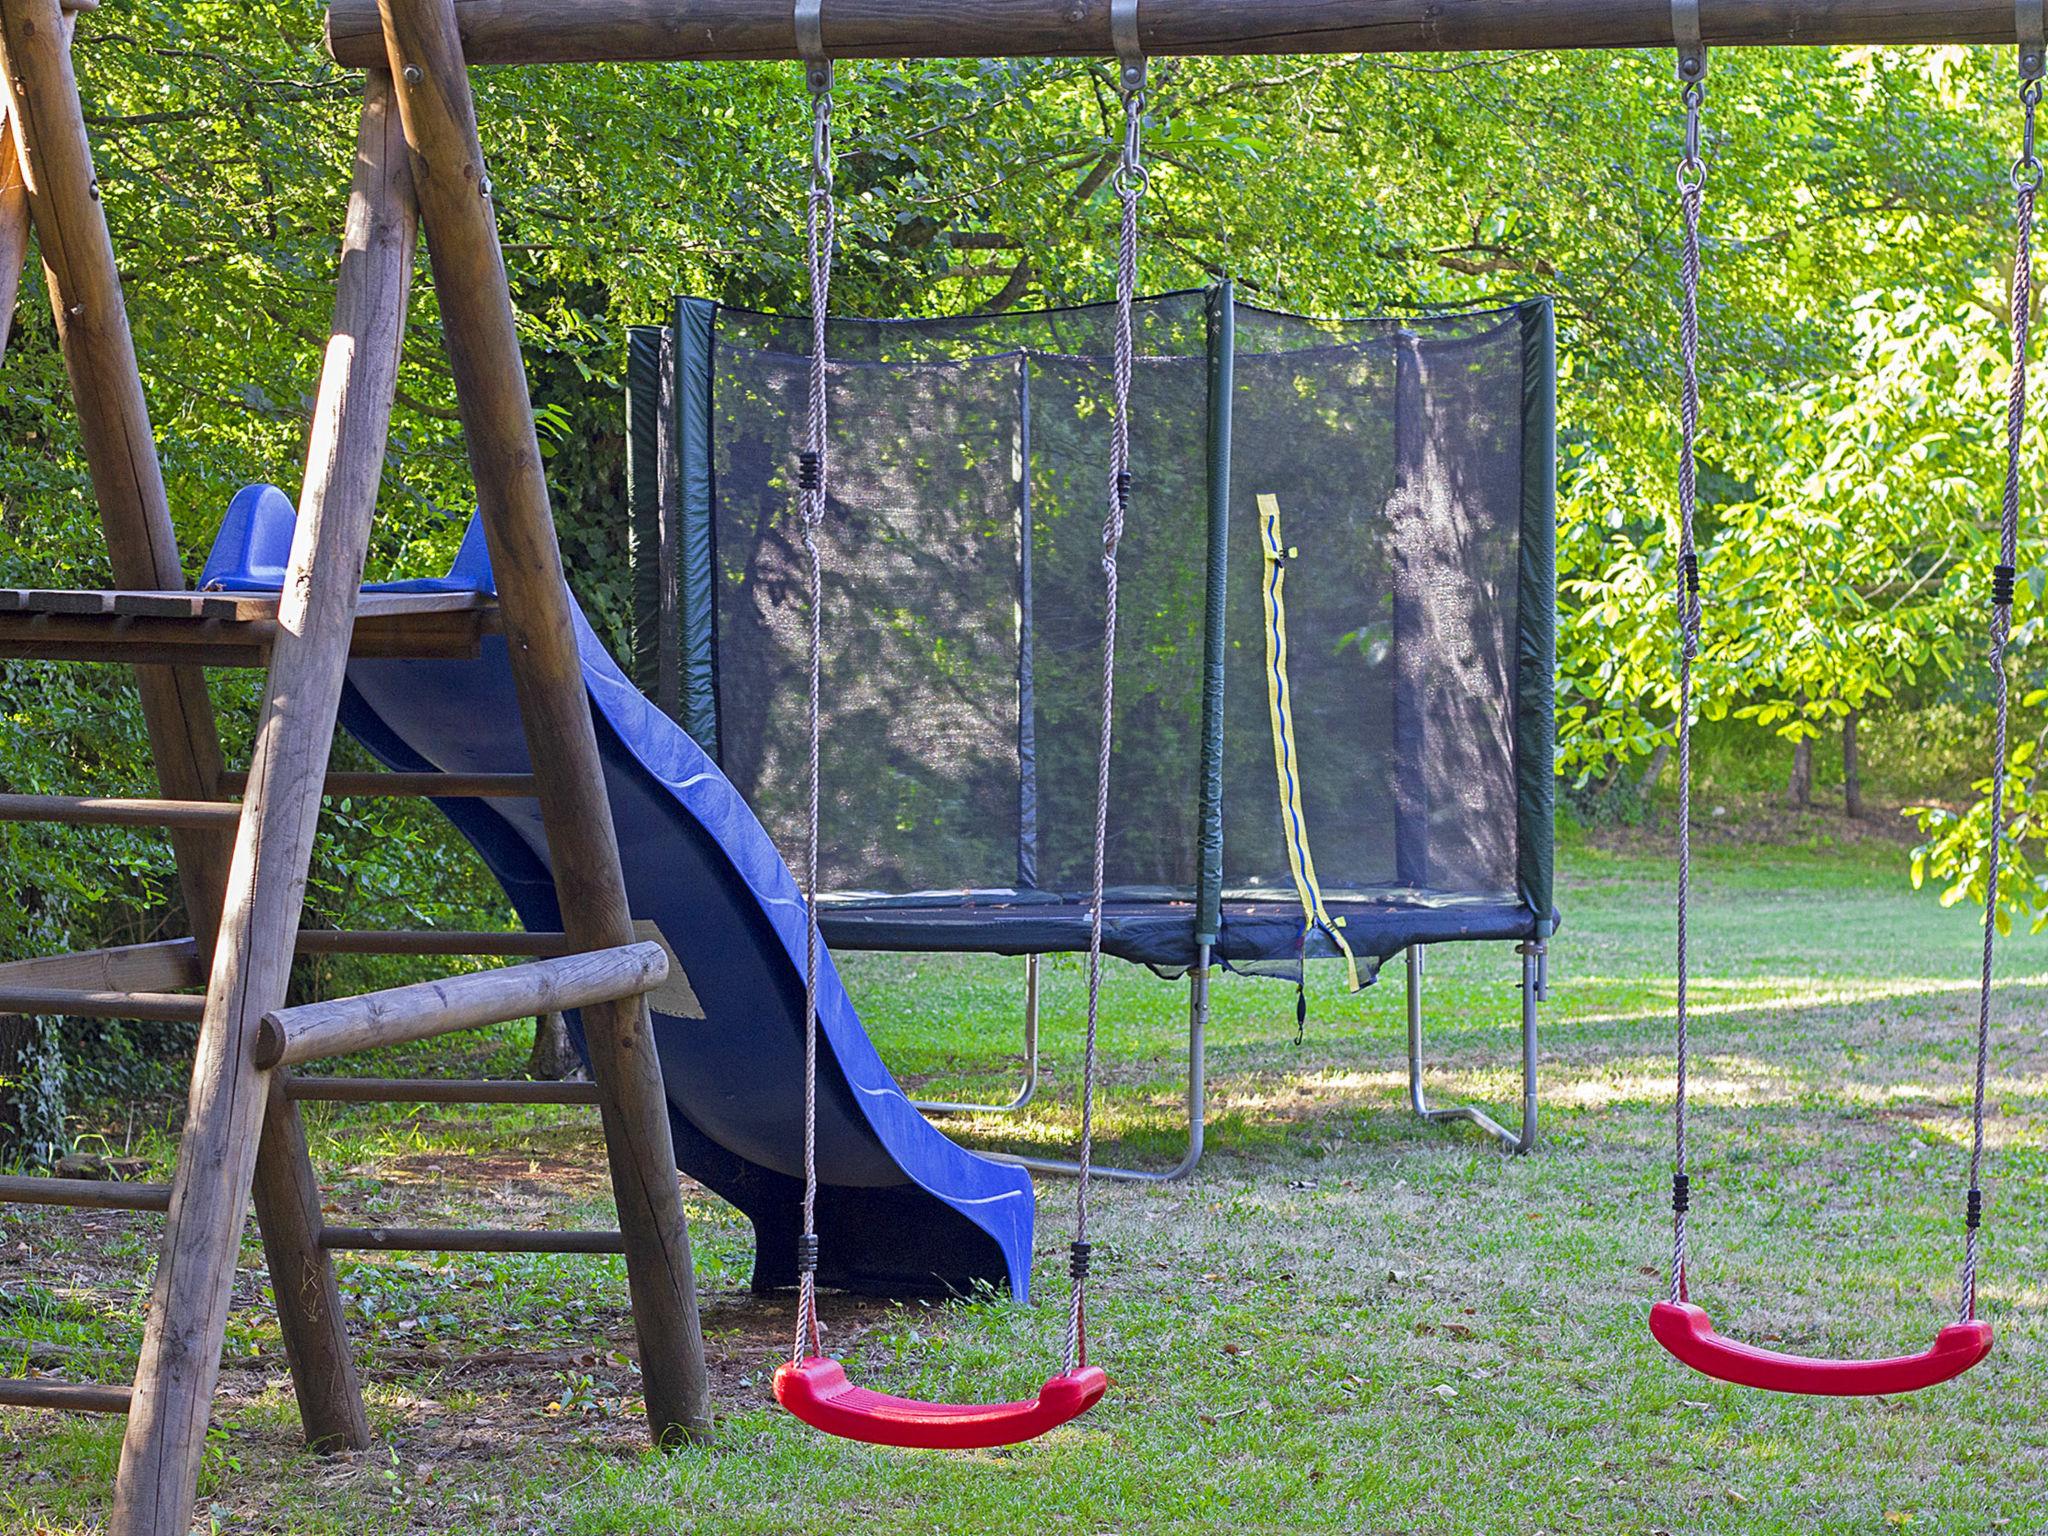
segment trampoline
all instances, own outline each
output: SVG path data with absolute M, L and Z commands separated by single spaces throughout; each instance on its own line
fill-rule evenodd
M 1315 959 L 1346 961 L 1361 985 L 1391 956 L 1407 955 L 1413 1107 L 1434 1119 L 1471 1119 L 1517 1151 L 1534 1142 L 1536 1015 L 1552 928 L 1555 346 L 1550 303 L 1392 319 L 1314 320 L 1240 304 L 1227 284 L 1140 301 L 1132 405 L 1133 506 L 1125 539 L 1104 951 L 1190 981 L 1189 1151 L 1164 1177 L 1188 1171 L 1201 1154 L 1203 1033 L 1211 965 L 1296 980 Z M 834 493 L 825 532 L 826 628 L 821 927 L 835 948 L 1025 956 L 1025 1085 L 1009 1105 L 927 1105 L 934 1110 L 1021 1108 L 1037 1084 L 1037 956 L 1085 950 L 1099 685 L 1101 443 L 1110 385 L 1110 306 L 917 321 L 833 320 L 829 381 Z M 683 298 L 670 324 L 632 332 L 628 391 L 636 681 L 721 765 L 787 854 L 802 847 L 806 764 L 802 551 L 794 508 L 797 430 L 807 378 L 808 322 Z M 1421 949 L 1474 939 L 1515 941 L 1522 957 L 1523 1121 L 1512 1132 L 1476 1108 L 1432 1109 L 1422 1091 Z

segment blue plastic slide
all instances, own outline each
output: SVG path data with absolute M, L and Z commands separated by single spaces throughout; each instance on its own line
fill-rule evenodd
M 629 683 L 571 600 L 581 657 L 635 924 L 671 951 L 671 979 L 650 999 L 679 1167 L 749 1215 L 756 1230 L 755 1289 L 794 1284 L 801 1193 L 804 911 L 798 885 L 749 807 L 692 739 Z M 879 1058 L 827 956 L 821 968 L 818 1139 L 821 1284 L 889 1296 L 963 1290 L 985 1282 L 1026 1300 L 1035 1210 L 1027 1173 L 972 1155 L 941 1134 L 914 1108 Z M 491 637 L 475 661 L 353 661 L 342 706 L 342 724 L 390 769 L 525 774 L 530 768 L 503 637 Z M 484 858 L 528 929 L 553 932 L 562 926 L 536 802 L 474 799 L 435 802 Z M 275 590 L 281 585 L 295 520 L 294 504 L 273 486 L 250 486 L 234 498 L 202 579 L 219 590 Z M 473 520 L 447 577 L 371 588 L 384 591 L 494 591 L 481 525 Z

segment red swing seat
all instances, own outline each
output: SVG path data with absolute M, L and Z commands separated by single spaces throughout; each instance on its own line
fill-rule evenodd
M 1845 1397 L 1913 1392 L 1953 1379 L 1982 1361 L 1993 1348 L 1993 1326 L 1983 1321 L 1955 1323 L 1942 1328 L 1934 1344 L 1921 1354 L 1865 1361 L 1818 1359 L 1765 1350 L 1718 1336 L 1704 1309 L 1687 1302 L 1662 1301 L 1652 1306 L 1650 1328 L 1659 1343 L 1680 1362 L 1703 1374 L 1739 1385 L 1783 1393 Z
M 840 1438 L 903 1448 L 970 1450 L 1009 1446 L 1037 1438 L 1087 1412 L 1106 1394 L 1107 1376 L 1100 1367 L 1086 1366 L 1048 1378 L 1035 1399 L 993 1404 L 938 1404 L 893 1396 L 853 1386 L 837 1360 L 817 1356 L 779 1366 L 772 1383 L 777 1401 L 800 1420 L 823 1432 Z

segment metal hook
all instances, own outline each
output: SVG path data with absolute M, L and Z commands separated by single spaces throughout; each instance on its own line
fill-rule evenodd
M 830 92 L 833 84 L 833 64 L 825 50 L 822 32 L 822 0 L 795 0 L 794 23 L 797 52 L 805 63 L 807 82 L 812 94 L 821 96 Z
M 1122 89 L 1128 94 L 1143 91 L 1147 80 L 1147 61 L 1139 38 L 1138 21 L 1139 0 L 1111 0 L 1111 27 L 1113 48 L 1119 60 Z
M 1707 51 L 1702 36 L 1699 0 L 1672 0 L 1673 33 L 1678 53 L 1678 79 L 1689 86 L 1704 82 L 1708 69 Z

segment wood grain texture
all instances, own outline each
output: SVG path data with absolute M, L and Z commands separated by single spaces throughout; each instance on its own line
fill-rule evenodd
M 323 784 L 324 797 L 533 798 L 537 792 L 536 780 L 530 775 L 502 774 L 459 774 L 384 772 L 328 773 Z M 230 773 L 222 776 L 225 791 L 237 794 L 246 783 L 246 774 Z
M 11 333 L 23 268 L 27 258 L 30 228 L 27 194 L 22 176 L 12 119 L 4 95 L 0 95 L 0 364 L 4 360 Z
M 144 828 L 211 828 L 232 831 L 240 817 L 240 805 L 228 802 L 44 795 L 0 794 L 0 822 L 23 822 L 86 826 L 120 826 Z
M 499 592 L 514 679 L 566 930 L 579 949 L 612 948 L 634 940 L 615 835 L 574 638 L 568 599 L 467 73 L 451 0 L 386 0 L 380 8 L 387 60 L 397 86 L 473 476 Z M 682 1210 L 668 1111 L 647 1007 L 638 999 L 589 1007 L 583 1016 L 594 1078 L 603 1096 L 602 1114 L 642 1357 L 649 1418 L 657 1444 L 709 1434 L 711 1414 L 687 1228 Z
M 1290 54 L 1671 47 L 1671 0 L 1144 0 L 1139 17 L 1140 40 L 1155 55 Z M 511 64 L 654 60 L 795 59 L 790 0 L 454 0 L 463 48 L 472 64 Z M 831 0 L 822 16 L 826 48 L 840 58 L 1109 56 L 1109 0 Z M 2013 0 L 1702 0 L 1702 26 L 1710 45 L 1812 45 L 2017 42 Z M 330 0 L 327 22 L 329 48 L 340 62 L 359 67 L 384 62 L 376 0 Z
M 245 1204 L 253 1188 L 307 1434 L 316 1445 L 366 1445 L 369 1435 L 329 1259 L 318 1245 L 320 1214 L 296 1107 L 252 1058 L 261 1018 L 284 1002 L 388 434 L 413 260 L 417 213 L 387 77 L 369 76 L 341 258 L 334 327 L 322 371 L 299 510 L 230 879 L 230 892 L 196 1053 L 190 1102 L 110 1522 L 115 1536 L 181 1536 L 188 1526 L 215 1382 Z
M 300 1102 L 547 1105 L 568 1107 L 597 1106 L 600 1100 L 594 1083 L 576 1081 L 537 1081 L 510 1079 L 473 1079 L 411 1080 L 309 1076 L 301 1075 L 288 1079 L 287 1095 Z
M 169 1185 L 77 1178 L 0 1176 L 0 1204 L 45 1205 L 88 1209 L 162 1212 L 168 1208 L 170 1189 Z
M 575 953 L 575 948 L 561 932 L 508 932 L 435 930 L 302 930 L 296 945 L 300 955 L 494 956 L 547 958 Z
M 27 959 L 0 965 L 0 986 L 118 991 L 173 991 L 204 985 L 208 974 L 195 940 L 187 938 Z
M 131 1392 L 129 1388 L 38 1378 L 0 1378 L 0 1406 L 39 1408 L 73 1412 L 118 1414 L 130 1411 Z
M 275 1010 L 264 1016 L 255 1056 L 260 1067 L 290 1066 L 553 1012 L 562 1012 L 644 995 L 667 978 L 667 955 L 657 943 L 635 944 L 456 976 L 345 998 Z
M 624 1253 L 624 1240 L 617 1232 L 568 1230 L 556 1231 L 511 1229 L 329 1228 L 323 1236 L 324 1246 L 333 1251 L 387 1251 L 580 1254 L 603 1255 Z
M 140 991 L 0 986 L 0 1013 L 40 1016 L 197 1023 L 203 1016 L 206 1000 L 196 995 Z
M 18 146 L 18 166 L 43 262 L 87 461 L 118 586 L 135 589 L 176 589 L 185 584 L 118 275 L 70 57 L 72 21 L 55 0 L 0 0 L 0 87 Z M 135 672 L 160 787 L 170 799 L 214 799 L 221 752 L 203 674 L 191 666 L 172 669 L 150 665 Z M 216 832 L 182 831 L 174 837 L 182 892 L 195 936 L 210 947 L 218 924 L 228 868 L 230 836 Z

